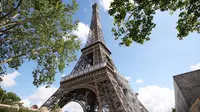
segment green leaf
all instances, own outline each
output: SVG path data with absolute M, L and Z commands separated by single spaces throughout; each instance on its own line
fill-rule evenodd
M 33 61 L 37 63 L 37 67 L 32 71 L 34 79 L 33 83 L 36 87 L 42 84 L 48 85 L 53 83 L 57 71 L 62 72 L 65 67 L 71 62 L 75 60 L 75 51 L 79 50 L 80 46 L 80 42 L 75 40 L 76 36 L 67 36 L 68 40 L 64 40 L 63 37 L 70 34 L 72 31 L 76 30 L 78 23 L 71 20 L 73 15 L 77 9 L 77 5 L 76 0 L 72 0 L 72 4 L 66 4 L 59 0 L 31 0 L 25 1 L 23 0 L 18 9 L 14 11 L 11 15 L 7 16 L 6 19 L 1 19 L 0 24 L 0 30 L 8 29 L 9 33 L 4 33 L 2 38 L 6 38 L 5 42 L 1 44 L 0 51 L 0 62 L 4 64 L 0 64 L 0 76 L 6 73 L 8 68 L 12 68 L 17 69 L 26 61 Z M 16 5 L 12 5 L 17 3 L 21 0 L 7 0 L 3 2 L 3 14 L 7 13 L 14 9 Z M 3 22 L 8 21 L 14 23 L 16 26 L 5 24 L 1 24 Z M 12 17 L 16 14 L 19 14 L 19 16 L 16 16 L 14 20 Z M 13 27 L 9 29 L 9 27 Z
M 110 8 L 108 11 L 111 16 L 113 16 L 114 20 L 113 27 L 112 31 L 115 37 L 115 39 L 121 38 L 120 46 L 121 45 L 130 46 L 131 43 L 134 42 L 142 44 L 146 41 L 150 40 L 150 35 L 153 29 L 156 25 L 153 21 L 153 17 L 154 17 L 156 12 L 161 11 L 170 11 L 170 15 L 171 15 L 176 11 L 180 12 L 179 15 L 176 28 L 178 31 L 177 38 L 182 39 L 190 34 L 190 33 L 195 32 L 200 33 L 200 11 L 199 13 L 200 7 L 200 1 L 198 0 L 191 0 L 193 1 L 187 0 L 146 0 L 142 1 L 134 0 L 131 4 L 130 0 L 113 0 L 115 1 L 111 2 Z

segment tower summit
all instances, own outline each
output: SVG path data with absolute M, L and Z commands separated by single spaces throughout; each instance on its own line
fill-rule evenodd
M 92 19 L 91 21 L 89 34 L 87 40 L 85 47 L 86 47 L 96 42 L 98 42 L 98 41 L 103 43 L 104 45 L 105 43 L 103 35 L 101 26 L 100 22 L 99 11 L 97 3 L 94 3 L 92 6 L 93 10 L 92 15 Z
M 100 22 L 98 7 L 97 2 L 91 7 L 93 8 L 89 34 L 87 40 L 85 47 L 81 50 L 82 53 L 77 63 L 74 68 L 70 74 L 66 76 L 61 78 L 60 85 L 59 89 L 44 103 L 42 107 L 46 107 L 51 110 L 57 105 L 61 108 L 67 104 L 72 101 L 79 103 L 82 107 L 85 112 L 147 112 L 147 111 L 140 101 L 137 98 L 137 94 L 134 93 L 130 87 L 127 80 L 123 76 L 118 73 L 110 55 L 111 53 L 106 46 L 104 39 Z

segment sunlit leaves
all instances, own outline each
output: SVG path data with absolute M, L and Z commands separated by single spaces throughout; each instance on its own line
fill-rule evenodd
M 15 22 L 20 23 L 15 27 L 6 31 L 9 33 L 3 32 L 3 36 L 0 37 L 0 64 L 1 62 L 0 69 L 0 73 L 3 74 L 5 73 L 7 68 L 12 68 L 16 69 L 20 66 L 26 61 L 35 61 L 37 64 L 37 66 L 32 73 L 34 78 L 33 84 L 37 86 L 44 84 L 48 85 L 53 83 L 55 75 L 58 71 L 63 73 L 63 70 L 68 64 L 76 59 L 75 52 L 80 48 L 80 43 L 75 35 L 72 35 L 72 31 L 76 30 L 77 26 L 77 22 L 72 21 L 72 16 L 77 9 L 77 5 L 75 0 L 72 0 L 72 4 L 65 4 L 59 0 L 27 0 L 29 1 L 22 0 L 20 7 L 11 14 L 13 15 L 20 14 L 14 19 L 8 17 L 9 22 Z M 14 3 L 18 3 L 16 2 L 20 0 L 9 0 L 3 5 L 6 7 L 3 7 L 4 15 L 13 9 L 14 5 L 9 5 L 10 9 L 6 5 L 7 2 Z M 8 28 L 5 25 L 0 23 L 0 24 L 4 28 L 0 29 L 0 30 L 4 31 Z M 65 40 L 62 38 L 65 36 Z
M 7 92 L 1 88 L 0 89 L 0 103 L 3 104 L 11 104 L 18 103 L 21 99 L 15 94 L 11 92 Z
M 132 42 L 134 42 L 142 44 L 146 41 L 150 40 L 150 35 L 152 31 L 152 30 L 156 25 L 153 21 L 154 16 L 157 10 L 158 11 L 169 11 L 170 14 L 173 14 L 173 12 L 178 10 L 180 11 L 178 23 L 177 21 L 177 28 L 178 32 L 177 36 L 180 40 L 184 37 L 188 36 L 188 34 L 195 31 L 199 33 L 200 33 L 200 1 L 196 0 L 142 0 L 133 0 L 133 3 L 128 0 L 115 0 L 111 3 L 110 7 L 109 14 L 114 17 L 114 26 L 112 30 L 113 33 L 115 37 L 115 39 L 117 39 L 121 38 L 122 40 L 121 45 L 129 46 Z

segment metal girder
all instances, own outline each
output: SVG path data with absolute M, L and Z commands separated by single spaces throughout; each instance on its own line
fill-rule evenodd
M 93 12 L 92 19 L 90 27 L 90 30 L 85 48 L 82 49 L 82 54 L 74 68 L 71 73 L 68 77 L 64 77 L 60 84 L 60 88 L 42 105 L 47 107 L 52 110 L 57 103 L 61 108 L 68 103 L 72 101 L 78 102 L 83 108 L 84 112 L 148 112 L 145 108 L 139 101 L 135 95 L 132 91 L 127 80 L 123 76 L 118 73 L 116 68 L 112 60 L 110 55 L 111 53 L 108 49 L 105 44 L 101 27 L 99 17 L 97 4 L 95 3 L 93 6 Z M 128 90 L 125 92 L 122 90 Z

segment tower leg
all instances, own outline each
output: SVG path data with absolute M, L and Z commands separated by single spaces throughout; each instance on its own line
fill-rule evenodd
M 114 78 L 110 77 L 111 78 L 107 78 L 107 80 L 100 81 L 97 83 L 97 87 L 99 92 L 99 96 L 98 96 L 101 102 L 100 103 L 102 104 L 102 108 L 99 108 L 99 112 L 102 112 L 102 110 L 109 110 L 109 112 L 132 112 L 131 108 L 126 100 L 125 96 L 117 81 Z

